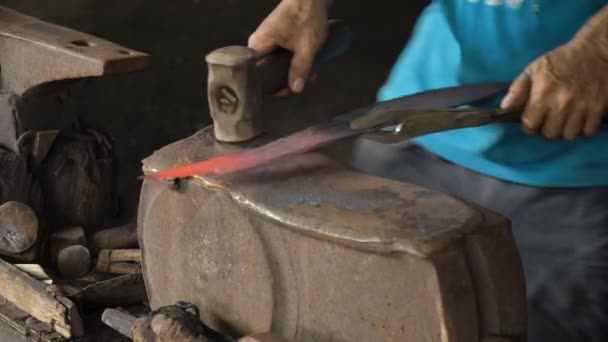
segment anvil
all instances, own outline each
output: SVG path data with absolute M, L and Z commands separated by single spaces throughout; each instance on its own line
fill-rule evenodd
M 290 157 L 227 180 L 208 175 L 166 180 L 144 178 L 138 216 L 138 232 L 143 261 L 143 270 L 151 305 L 155 309 L 181 300 L 199 306 L 201 320 L 213 328 L 235 336 L 271 331 L 293 341 L 402 341 L 439 342 L 524 341 L 526 333 L 526 297 L 522 266 L 507 219 L 489 211 L 444 194 L 410 184 L 363 174 L 334 161 L 322 153 L 308 152 Z M 240 153 L 271 142 L 252 121 L 260 119 L 242 116 L 237 120 L 214 116 L 214 124 L 189 137 L 162 148 L 143 161 L 144 174 L 228 154 Z M 240 100 L 240 93 L 231 88 L 209 94 L 229 97 L 226 115 L 243 112 L 228 106 Z M 226 132 L 247 132 L 239 139 L 221 139 Z M 239 89 L 249 89 L 238 82 Z M 211 84 L 209 89 L 223 89 Z

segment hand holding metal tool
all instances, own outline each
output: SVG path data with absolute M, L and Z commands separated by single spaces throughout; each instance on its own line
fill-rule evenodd
M 328 122 L 314 126 L 259 147 L 250 149 L 231 155 L 225 155 L 200 162 L 146 174 L 150 178 L 176 178 L 209 174 L 223 175 L 236 173 L 248 170 L 294 154 L 302 153 L 328 144 L 339 139 L 359 135 L 377 139 L 387 143 L 404 140 L 428 133 L 458 128 L 477 126 L 484 124 L 507 121 L 518 117 L 516 113 L 505 113 L 492 109 L 449 109 L 493 96 L 507 89 L 509 84 L 499 83 L 489 83 L 432 90 L 370 105 L 336 117 Z M 400 128 L 398 134 L 392 132 L 384 133 L 380 129 L 396 124 Z M 419 107 L 432 109 L 420 110 Z
M 444 109 L 412 109 L 376 111 L 359 117 L 350 122 L 350 127 L 355 131 L 371 131 L 362 135 L 360 137 L 384 143 L 394 143 L 431 133 L 455 129 L 480 126 L 487 124 L 506 122 L 519 120 L 521 113 L 488 108 L 448 108 Z
M 264 96 L 274 94 L 288 85 L 288 73 L 293 53 L 284 49 L 279 49 L 269 54 L 260 56 L 253 50 L 244 46 L 229 46 L 212 51 L 206 57 L 208 68 L 208 98 L 210 114 L 214 121 L 214 130 L 216 139 L 223 142 L 241 142 L 252 139 L 260 134 L 262 130 L 261 126 Z M 315 69 L 340 55 L 347 50 L 351 42 L 351 34 L 350 30 L 343 21 L 335 19 L 328 22 L 328 34 L 325 42 L 315 57 L 312 65 Z

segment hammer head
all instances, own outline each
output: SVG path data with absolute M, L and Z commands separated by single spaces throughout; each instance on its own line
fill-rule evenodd
M 248 140 L 260 134 L 261 128 L 262 86 L 256 70 L 257 56 L 255 50 L 242 46 L 230 46 L 215 50 L 206 56 L 206 61 L 208 65 L 208 99 L 211 117 L 214 121 L 214 130 L 216 139 L 225 142 L 239 142 Z
M 243 46 L 230 46 L 215 50 L 206 56 L 206 61 L 208 65 L 208 97 L 211 117 L 214 121 L 214 130 L 216 139 L 225 142 L 241 142 L 251 139 L 261 133 L 261 113 L 264 95 L 273 94 L 287 86 L 289 68 L 293 55 L 289 50 L 278 49 L 271 53 L 263 56 L 258 56 L 254 50 Z M 317 53 L 313 62 L 313 68 L 334 58 L 346 51 L 350 44 L 351 38 L 350 29 L 340 20 L 329 20 L 328 25 L 328 34 L 323 45 Z

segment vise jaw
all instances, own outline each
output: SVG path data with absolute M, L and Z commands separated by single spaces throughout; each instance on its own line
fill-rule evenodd
M 155 309 L 183 300 L 199 307 L 201 320 L 215 329 L 238 336 L 271 330 L 289 340 L 305 342 L 366 341 L 475 342 L 489 341 L 523 342 L 526 334 L 526 298 L 522 267 L 507 220 L 486 210 L 469 205 L 446 195 L 412 185 L 375 177 L 350 170 L 319 154 L 310 153 L 286 159 L 238 177 L 220 180 L 205 176 L 180 179 L 178 183 L 147 179 L 143 183 L 138 218 L 138 230 L 143 259 L 143 272 L 151 305 Z M 215 139 L 212 126 L 188 138 L 162 148 L 144 161 L 144 172 L 153 172 L 181 164 L 245 150 L 267 141 L 260 137 L 241 144 L 224 144 Z

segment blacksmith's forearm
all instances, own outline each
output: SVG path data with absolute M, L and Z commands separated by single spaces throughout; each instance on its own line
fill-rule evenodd
M 606 5 L 596 14 L 580 29 L 575 38 L 575 41 L 580 41 L 586 43 L 591 43 L 597 47 L 599 53 L 606 59 L 608 59 L 608 5 Z
M 331 7 L 332 3 L 333 5 L 334 0 L 281 0 L 284 1 L 293 2 L 297 3 L 301 5 L 323 5 L 327 8 Z

